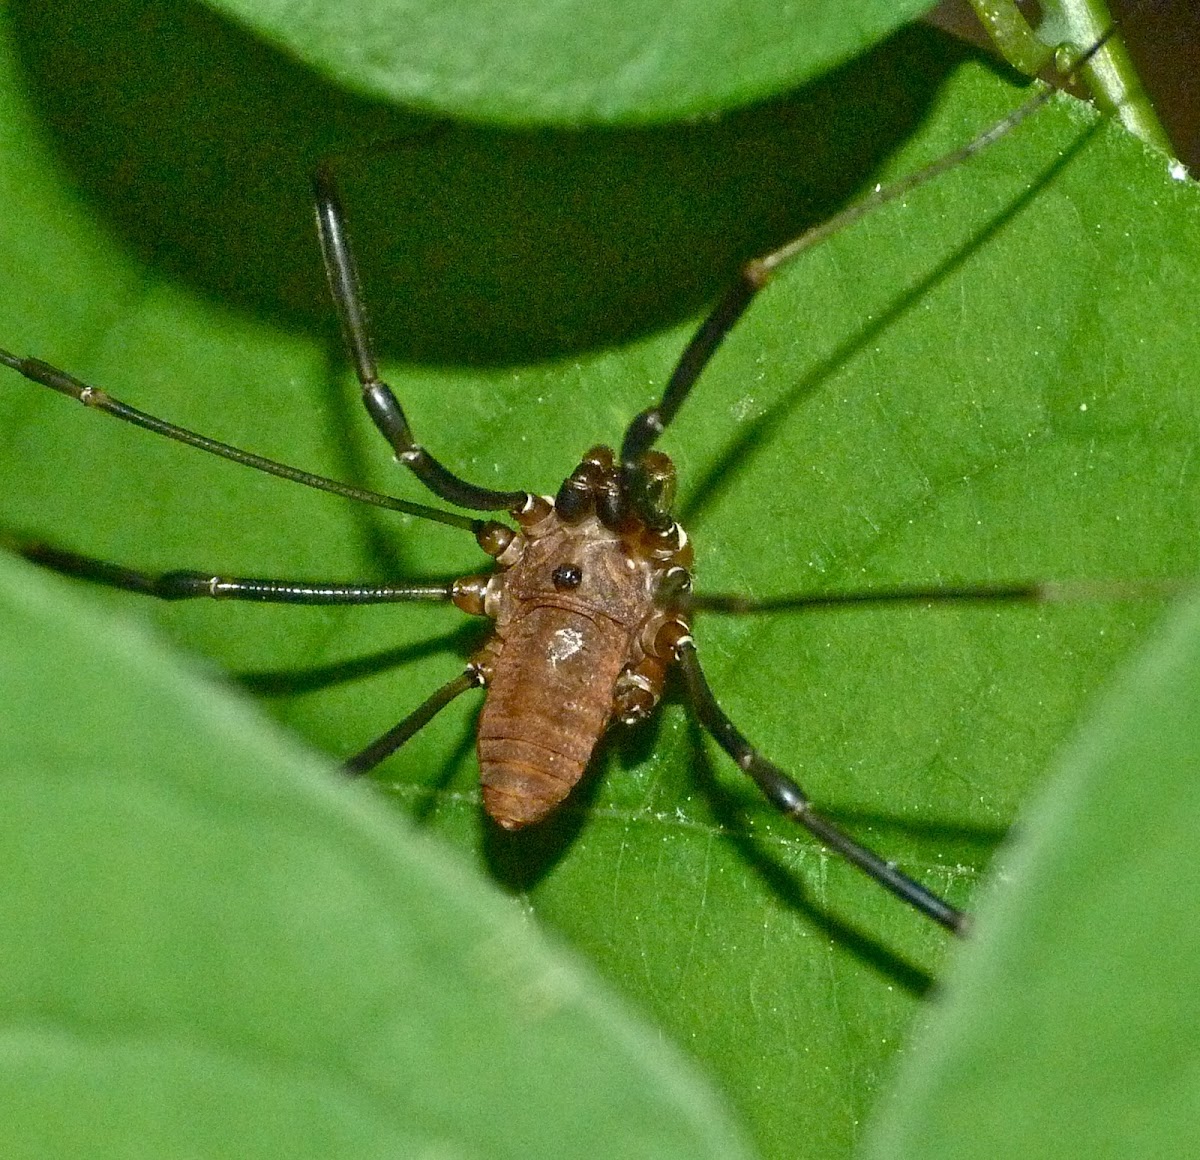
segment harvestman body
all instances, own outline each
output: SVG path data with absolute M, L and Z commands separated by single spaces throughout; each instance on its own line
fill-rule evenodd
M 368 413 L 397 456 L 428 489 L 445 502 L 475 512 L 508 511 L 517 526 L 462 515 L 359 489 L 245 452 L 147 415 L 37 359 L 0 352 L 0 361 L 25 377 L 117 418 L 251 467 L 342 496 L 468 530 L 495 562 L 495 571 L 436 585 L 337 584 L 217 576 L 200 572 L 144 573 L 27 540 L 13 545 L 24 557 L 70 575 L 169 600 L 203 597 L 302 604 L 368 604 L 426 600 L 451 601 L 464 611 L 493 619 L 493 630 L 462 673 L 345 765 L 356 775 L 379 765 L 460 693 L 480 684 L 488 689 L 478 723 L 478 750 L 485 811 L 503 827 L 514 829 L 540 821 L 555 809 L 581 778 L 600 737 L 611 722 L 637 722 L 655 709 L 671 665 L 681 670 L 688 701 L 702 725 L 776 806 L 916 909 L 955 932 L 965 929 L 966 916 L 815 812 L 798 784 L 753 748 L 717 704 L 701 669 L 688 621 L 692 609 L 738 611 L 815 606 L 849 601 L 1034 600 L 1047 596 L 1037 584 L 968 589 L 891 589 L 848 596 L 797 597 L 757 603 L 734 597 L 700 597 L 691 594 L 691 546 L 671 514 L 675 473 L 671 460 L 652 446 L 677 413 L 715 349 L 778 267 L 844 225 L 966 159 L 1006 133 L 1048 99 L 1045 92 L 966 147 L 856 205 L 801 238 L 750 262 L 686 347 L 659 403 L 633 419 L 618 453 L 600 446 L 587 453 L 553 498 L 481 488 L 455 476 L 414 441 L 399 402 L 378 374 L 341 204 L 327 167 L 314 176 L 317 224 L 331 291 Z
M 582 776 L 596 743 L 611 719 L 633 724 L 651 712 L 660 698 L 667 667 L 690 632 L 680 608 L 655 598 L 674 584 L 681 586 L 692 554 L 682 530 L 674 523 L 661 531 L 607 505 L 607 497 L 619 496 L 619 481 L 609 448 L 594 448 L 566 482 L 554 503 L 536 496 L 515 516 L 520 528 L 497 558 L 498 572 L 456 582 L 453 598 L 461 609 L 494 617 L 495 632 L 471 660 L 471 669 L 489 689 L 478 724 L 478 749 L 485 810 L 503 827 L 512 829 L 541 820 L 563 800 Z

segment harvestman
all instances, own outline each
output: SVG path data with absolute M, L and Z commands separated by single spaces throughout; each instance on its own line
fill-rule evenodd
M 669 667 L 679 666 L 687 700 L 700 723 L 777 808 L 917 910 L 956 933 L 964 931 L 968 917 L 815 811 L 798 783 L 754 748 L 718 704 L 706 680 L 690 630 L 692 611 L 765 611 L 852 602 L 1038 600 L 1052 597 L 1046 585 L 1026 584 L 981 588 L 898 588 L 841 596 L 804 596 L 765 601 L 691 593 L 691 550 L 686 534 L 671 516 L 675 471 L 669 457 L 653 446 L 679 411 L 716 349 L 758 293 L 783 264 L 859 217 L 970 158 L 1011 130 L 1050 98 L 1048 88 L 969 144 L 905 179 L 875 193 L 783 247 L 751 260 L 689 341 L 658 403 L 633 418 L 617 454 L 605 446 L 590 449 L 552 497 L 479 487 L 453 474 L 414 440 L 401 405 L 378 372 L 343 211 L 329 166 L 319 168 L 313 181 L 318 232 L 330 290 L 368 414 L 401 463 L 438 499 L 471 512 L 507 511 L 517 527 L 438 509 L 344 484 L 240 450 L 146 414 L 38 359 L 0 352 L 0 361 L 25 377 L 123 421 L 255 469 L 344 497 L 469 531 L 494 562 L 493 571 L 432 585 L 333 583 L 223 576 L 199 571 L 141 572 L 32 541 L 15 543 L 18 554 L 61 573 L 170 601 L 198 597 L 293 604 L 336 605 L 445 600 L 494 622 L 492 632 L 462 672 L 381 737 L 345 762 L 346 771 L 361 775 L 386 759 L 455 698 L 473 686 L 487 686 L 477 732 L 484 808 L 501 827 L 514 829 L 537 822 L 553 811 L 579 780 L 607 724 L 639 722 L 656 708 Z M 1075 66 L 1100 50 L 1101 40 Z

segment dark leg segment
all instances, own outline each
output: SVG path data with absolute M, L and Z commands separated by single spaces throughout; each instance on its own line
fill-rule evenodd
M 409 468 L 427 488 L 442 499 L 465 509 L 485 511 L 521 509 L 530 498 L 525 491 L 496 491 L 476 486 L 456 477 L 414 441 L 403 410 L 391 389 L 379 378 L 377 364 L 369 334 L 357 267 L 345 227 L 345 216 L 332 174 L 325 164 L 314 173 L 313 182 L 317 226 L 330 289 L 346 344 L 362 389 L 363 403 L 376 427 L 392 447 L 398 460 Z
M 673 419 L 705 367 L 725 337 L 741 317 L 770 275 L 759 273 L 757 262 L 753 261 L 742 267 L 737 278 L 689 341 L 673 371 L 659 404 L 638 414 L 626 430 L 621 447 L 621 461 L 623 465 L 632 465 L 650 448 Z
M 827 819 L 813 810 L 808 798 L 795 782 L 755 750 L 719 706 L 702 671 L 693 642 L 687 638 L 678 647 L 678 659 L 684 675 L 689 701 L 700 722 L 743 771 L 751 777 L 774 806 L 800 823 L 825 844 L 862 870 L 870 877 L 923 914 L 958 934 L 965 933 L 969 917 L 900 871 L 892 864 L 856 841 Z
M 0 349 L 0 365 L 8 366 L 29 380 L 72 398 L 88 407 L 170 439 L 251 468 L 342 497 L 452 526 L 476 533 L 484 526 L 483 521 L 355 487 L 259 456 L 180 427 L 134 408 L 59 369 L 37 359 L 16 356 Z
M 59 573 L 120 589 L 171 601 L 196 598 L 206 598 L 302 605 L 351 605 L 427 601 L 449 601 L 452 597 L 452 583 L 433 585 L 380 585 L 220 576 L 198 571 L 144 572 L 35 542 L 5 540 L 0 541 L 6 547 L 29 560 Z
M 462 693 L 483 683 L 482 678 L 475 669 L 470 668 L 440 688 L 420 706 L 381 737 L 344 763 L 345 772 L 351 775 L 362 775 L 378 765 L 408 741 L 442 709 Z
M 973 157 L 1001 139 L 1050 100 L 1056 90 L 1047 86 L 1003 119 L 960 148 L 888 186 L 878 188 L 819 225 L 776 249 L 745 262 L 736 280 L 701 325 L 682 354 L 657 405 L 639 414 L 626 430 L 620 457 L 623 465 L 632 464 L 651 447 L 676 414 L 716 350 L 757 294 L 782 266 L 883 205 L 900 198 Z M 1101 50 L 1116 30 L 1112 28 L 1075 61 L 1066 79 L 1070 79 Z

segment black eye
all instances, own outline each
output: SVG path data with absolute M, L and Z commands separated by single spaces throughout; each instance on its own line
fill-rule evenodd
M 572 564 L 564 564 L 554 568 L 551 579 L 556 589 L 567 590 L 578 588 L 582 581 L 582 571 L 579 566 Z

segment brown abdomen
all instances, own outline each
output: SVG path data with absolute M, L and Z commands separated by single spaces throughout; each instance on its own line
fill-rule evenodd
M 478 725 L 478 753 L 485 811 L 504 828 L 515 829 L 541 820 L 561 802 L 579 780 L 610 716 L 614 683 L 625 662 L 629 644 L 626 633 L 606 618 L 599 618 L 604 631 L 585 615 L 555 607 L 535 607 L 510 626 L 494 669 Z

